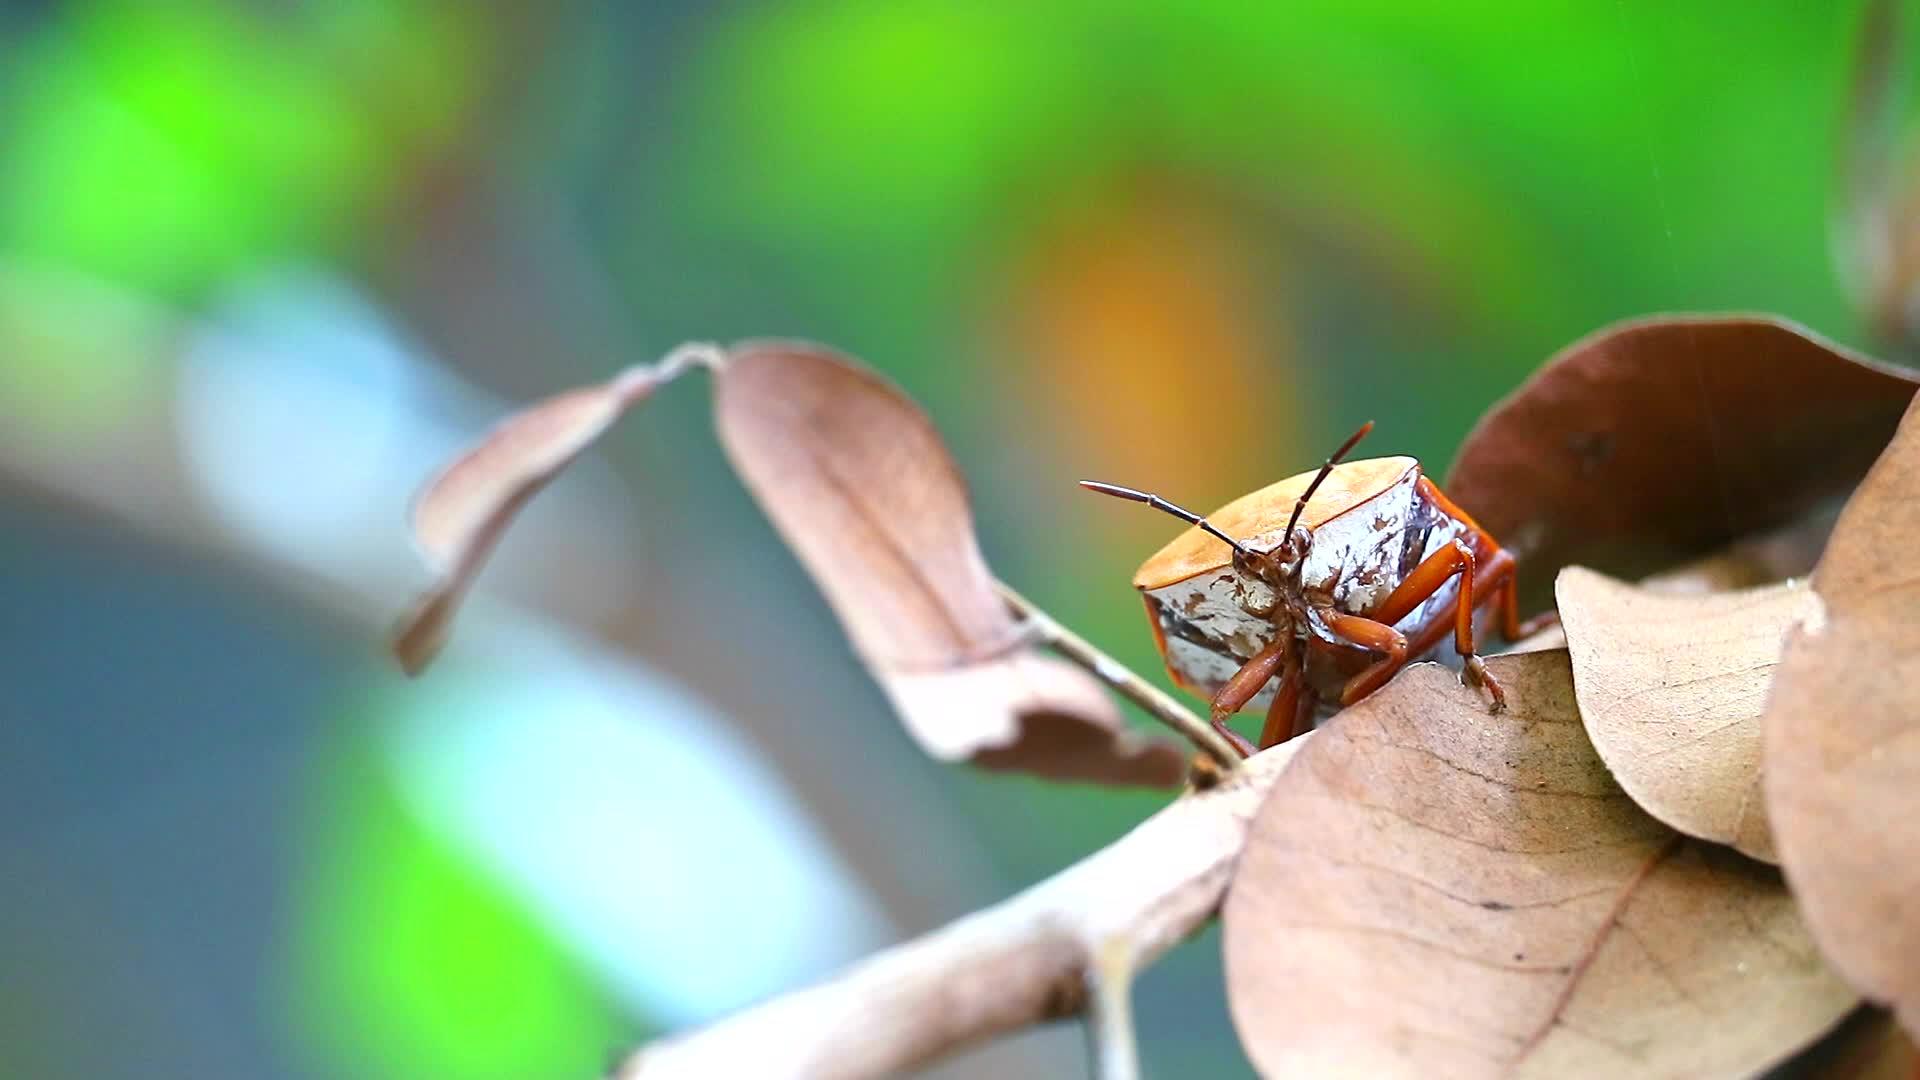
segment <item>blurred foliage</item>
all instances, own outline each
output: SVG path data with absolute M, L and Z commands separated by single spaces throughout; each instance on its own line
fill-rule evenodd
M 179 326 L 161 309 L 125 292 L 62 269 L 50 270 L 0 265 L 0 356 L 0 403 L 21 405 L 4 411 L 6 421 L 30 427 L 36 439 L 85 442 L 99 435 L 160 394 L 154 359 L 163 354 Z
M 0 246 L 18 256 L 97 273 L 162 295 L 191 297 L 261 261 L 303 249 L 334 250 L 353 239 L 352 216 L 406 174 L 405 164 L 445 130 L 465 95 L 477 44 L 488 24 L 439 5 L 376 0 L 252 9 L 202 0 L 157 6 L 132 0 L 95 0 L 71 5 L 7 48 L 5 129 L 9 143 L 0 189 Z
M 39 273 L 74 273 L 189 314 L 234 284 L 289 259 L 338 263 L 366 276 L 433 342 L 472 378 L 519 393 L 689 337 L 805 335 L 860 353 L 925 400 L 970 470 L 989 557 L 1022 591 L 1141 670 L 1157 670 L 1130 570 L 1173 531 L 1168 521 L 1072 493 L 1080 475 L 1151 487 L 1201 510 L 1308 465 L 1362 418 L 1381 421 L 1369 450 L 1420 455 L 1437 475 L 1475 415 L 1553 350 L 1616 317 L 1678 309 L 1773 310 L 1846 340 L 1859 336 L 1827 261 L 1829 164 L 1853 18 L 1851 5 L 1566 3 L 1546 10 L 1491 3 L 1006 0 L 829 0 L 680 9 L 672 5 L 463 5 L 434 0 L 268 3 L 87 0 L 0 23 L 0 257 L 33 273 L 0 272 L 0 390 L 53 432 L 101 432 L 157 387 L 128 362 L 155 323 L 122 304 L 54 306 Z M 293 1022 L 322 1059 L 357 1075 L 483 1076 L 491 1060 L 545 1075 L 592 1068 L 616 1030 L 603 1003 L 514 903 L 407 817 L 357 753 L 326 755 L 293 969 Z M 990 894 L 1039 877 L 1138 821 L 1157 800 L 929 768 L 925 797 L 968 821 L 1003 871 Z M 1218 1000 L 1218 956 L 1202 944 L 1142 980 L 1143 1041 L 1154 1073 L 1210 1075 L 1240 1067 Z M 671 452 L 669 488 L 707 504 L 704 525 L 772 541 L 709 447 Z M 526 303 L 498 316 L 545 347 L 484 356 L 500 296 Z M 708 438 L 692 407 L 658 420 L 655 446 Z M 609 327 L 597 352 L 576 348 L 591 302 Z M 805 645 L 823 666 L 852 667 L 838 640 Z M 799 573 L 769 548 L 759 574 Z M 449 331 L 448 310 L 482 321 Z
M 840 301 L 908 336 L 944 328 L 926 309 L 963 310 L 990 272 L 1058 220 L 1128 175 L 1173 176 L 1233 205 L 1246 243 L 1329 244 L 1380 256 L 1404 294 L 1376 297 L 1384 315 L 1414 299 L 1475 335 L 1551 342 L 1576 327 L 1665 304 L 1789 307 L 1814 323 L 1844 323 L 1823 246 L 1824 190 L 1844 20 L 1800 5 L 1652 10 L 1599 2 L 1564 6 L 1551 18 L 1517 19 L 1502 5 L 1411 7 L 1399 3 L 1259 5 L 1207 1 L 1175 11 L 1148 4 L 954 4 L 930 2 L 774 5 L 725 25 L 695 69 L 689 153 L 676 156 L 681 206 L 836 273 Z M 1481 355 L 1471 361 L 1504 374 L 1530 367 L 1537 357 Z
M 394 789 L 368 725 L 349 719 L 335 748 L 316 760 L 298 900 L 289 936 L 289 981 L 285 984 L 287 1024 L 325 1074 L 369 1078 L 435 1077 L 450 1080 L 592 1075 L 607 1064 L 615 1050 L 642 1034 L 619 1016 L 592 976 L 558 945 L 536 916 L 455 845 L 419 820 Z

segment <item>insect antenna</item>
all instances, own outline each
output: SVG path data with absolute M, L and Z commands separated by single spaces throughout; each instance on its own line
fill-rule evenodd
M 1235 551 L 1244 557 L 1252 558 L 1252 554 L 1237 541 L 1215 527 L 1202 516 L 1194 513 L 1157 495 L 1131 488 L 1089 480 L 1082 480 L 1078 483 L 1083 487 L 1099 493 L 1145 504 L 1188 522 L 1226 543 Z
M 1283 540 L 1291 538 L 1294 527 L 1308 502 L 1333 469 L 1373 428 L 1374 422 L 1370 420 L 1364 424 L 1352 435 L 1330 456 L 1309 485 L 1297 501 L 1282 536 Z

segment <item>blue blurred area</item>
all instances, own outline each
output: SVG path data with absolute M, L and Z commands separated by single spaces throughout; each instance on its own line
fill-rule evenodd
M 233 581 L 217 564 L 115 536 L 49 508 L 14 504 L 1 513 L 0 630 L 6 641 L 5 690 L 0 692 L 0 820 L 7 822 L 0 875 L 0 968 L 9 973 L 0 992 L 0 1025 L 26 1058 L 9 1065 L 17 1076 L 130 1075 L 142 1059 L 183 1075 L 315 1074 L 276 1049 L 270 999 L 263 996 L 286 924 L 300 854 L 287 843 L 295 830 L 304 756 L 322 735 L 328 698 L 364 664 L 338 628 Z
M 901 733 L 816 594 L 724 464 L 697 383 L 673 386 L 532 507 L 491 568 L 445 663 L 419 684 L 390 672 L 381 634 L 421 579 L 402 528 L 407 496 L 438 462 L 515 404 L 604 376 L 689 338 L 811 337 L 864 356 L 928 405 L 970 475 L 988 557 L 1007 580 L 1136 668 L 1159 675 L 1128 574 L 1170 531 L 1166 521 L 1074 493 L 1073 479 L 1099 475 L 1209 506 L 1308 465 L 1363 418 L 1379 452 L 1420 454 L 1437 474 L 1478 412 L 1558 347 L 1613 319 L 1660 310 L 1772 310 L 1847 341 L 1863 336 L 1828 263 L 1829 165 L 1855 16 L 1851 5 L 1566 3 L 1547 13 L 1500 4 L 983 2 L 469 5 L 432 0 L 93 2 L 0 5 L 0 1039 L 18 1076 L 514 1077 L 592 1074 L 629 1043 L 808 979 L 1010 893 L 1119 835 L 1165 799 L 937 767 Z M 1142 976 L 1136 1007 L 1151 1075 L 1242 1075 L 1211 932 Z M 1082 1068 L 1079 1036 L 1062 1027 L 963 1057 L 938 1075 L 1058 1075 Z

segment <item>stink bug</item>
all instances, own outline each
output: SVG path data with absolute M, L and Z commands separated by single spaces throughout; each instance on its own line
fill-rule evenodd
M 1555 620 L 1551 612 L 1523 625 L 1518 616 L 1515 558 L 1423 474 L 1415 458 L 1401 456 L 1343 462 L 1344 456 L 1373 428 L 1370 421 L 1346 441 L 1319 470 L 1301 473 L 1237 499 L 1204 518 L 1155 495 L 1110 484 L 1081 481 L 1090 490 L 1151 505 L 1193 525 L 1140 566 L 1132 584 L 1143 594 L 1158 648 L 1176 683 L 1211 700 L 1211 723 L 1245 755 L 1256 747 L 1226 725 L 1229 717 L 1252 704 L 1268 705 L 1258 748 L 1271 746 L 1308 729 L 1322 700 L 1345 707 L 1377 690 L 1408 662 L 1427 656 L 1452 632 L 1466 680 L 1488 692 L 1494 712 L 1505 707 L 1504 692 L 1475 651 L 1474 614 L 1479 607 L 1497 601 L 1501 635 L 1514 641 Z

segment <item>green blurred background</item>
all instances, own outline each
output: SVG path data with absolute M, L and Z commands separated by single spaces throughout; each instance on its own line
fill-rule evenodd
M 901 734 L 815 593 L 721 461 L 697 379 L 664 393 L 531 509 L 487 576 L 451 651 L 423 682 L 402 682 L 381 653 L 385 625 L 420 581 L 401 526 L 408 495 L 431 468 L 512 406 L 696 339 L 806 336 L 864 356 L 927 403 L 968 471 L 995 569 L 1059 617 L 1142 670 L 1159 671 L 1128 575 L 1172 523 L 1075 490 L 1082 475 L 1149 487 L 1203 509 L 1311 464 L 1363 418 L 1379 420 L 1372 451 L 1419 454 L 1437 474 L 1476 415 L 1555 349 L 1616 318 L 1665 310 L 1769 310 L 1866 344 L 1827 255 L 1831 162 L 1857 11 L 1851 4 L 1228 2 L 443 3 L 419 0 L 0 3 L 0 1039 L 10 1076 L 587 1077 L 631 1043 L 797 984 L 1010 893 L 1111 840 L 1165 799 L 937 767 Z M 1150 1074 L 1242 1076 L 1211 932 L 1145 974 L 1135 996 Z M 959 1058 L 937 1076 L 1079 1074 L 1080 1036 L 1062 1026 Z

